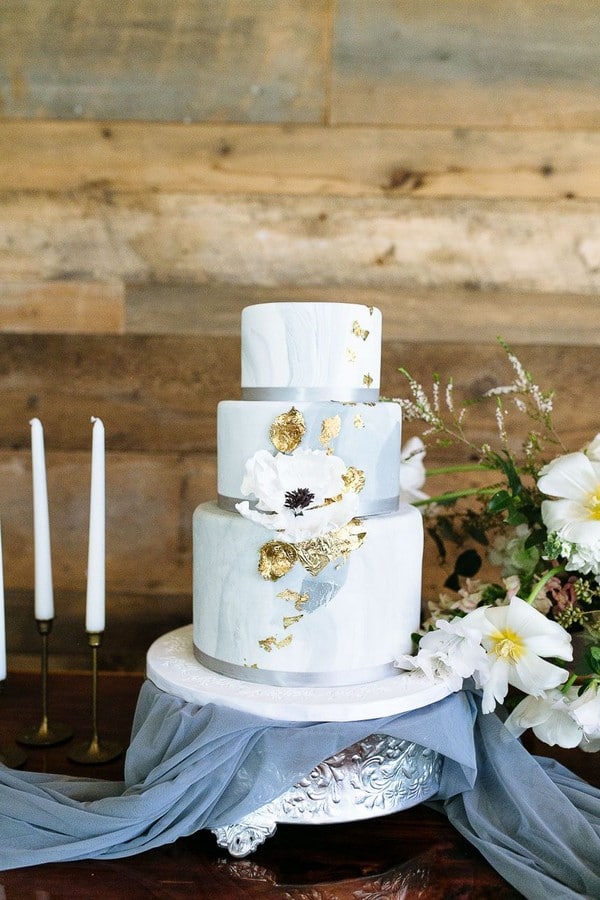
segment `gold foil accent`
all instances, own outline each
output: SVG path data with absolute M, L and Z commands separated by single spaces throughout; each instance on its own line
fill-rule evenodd
M 357 355 L 355 351 L 349 348 L 346 348 L 346 354 L 348 362 L 355 362 L 357 358 Z
M 365 483 L 365 475 L 363 470 L 350 466 L 346 471 L 342 476 L 342 477 L 346 490 L 352 491 L 358 493 L 363 490 Z
M 322 422 L 321 431 L 319 440 L 324 447 L 340 434 L 341 427 L 341 419 L 338 413 L 336 415 L 326 418 Z
M 303 415 L 293 406 L 288 412 L 281 414 L 274 419 L 269 431 L 269 437 L 274 446 L 279 452 L 286 453 L 291 452 L 297 448 L 300 443 L 305 432 L 305 423 Z
M 373 379 L 368 372 L 367 374 L 363 375 L 363 384 L 368 388 L 370 388 L 373 383 Z
M 278 540 L 273 540 L 264 544 L 260 549 L 258 568 L 260 575 L 266 580 L 276 581 L 290 570 L 296 562 L 298 557 L 295 545 Z
M 360 338 L 365 342 L 368 336 L 370 332 L 367 330 L 362 328 L 357 320 L 353 322 L 352 331 L 355 336 Z
M 362 416 L 360 414 L 356 414 L 356 415 L 353 420 L 353 424 L 355 428 L 359 429 L 363 429 L 365 426 Z
M 361 520 L 355 518 L 337 530 L 294 544 L 276 540 L 268 542 L 260 548 L 258 571 L 265 580 L 275 581 L 289 572 L 295 563 L 299 562 L 311 575 L 316 576 L 331 562 L 339 558 L 346 560 L 351 552 L 361 546 L 366 536 Z
M 341 557 L 346 560 L 351 552 L 361 546 L 366 536 L 366 531 L 362 530 L 362 522 L 358 519 L 353 519 L 336 531 L 326 533 L 318 537 L 299 543 L 296 547 L 298 560 L 308 572 L 314 576 L 318 575 L 329 563 Z
M 292 626 L 302 619 L 304 615 L 300 615 L 296 616 L 283 617 L 283 624 L 286 629 Z
M 264 639 L 258 641 L 259 646 L 266 651 L 270 652 L 274 649 L 281 649 L 291 643 L 293 639 L 293 635 L 291 634 L 280 640 L 273 636 L 270 636 Z
M 298 611 L 302 611 L 304 606 L 309 600 L 309 596 L 307 593 L 301 594 L 290 589 L 286 589 L 275 596 L 289 602 L 294 602 L 295 609 Z

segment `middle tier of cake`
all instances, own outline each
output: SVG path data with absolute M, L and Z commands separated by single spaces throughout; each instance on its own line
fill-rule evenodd
M 422 517 L 416 509 L 404 503 L 392 514 L 352 520 L 337 532 L 295 544 L 286 543 L 260 525 L 218 507 L 216 503 L 204 503 L 195 510 L 193 523 L 194 561 L 193 614 L 194 650 L 201 664 L 221 674 L 247 681 L 290 686 L 359 684 L 378 680 L 394 673 L 394 662 L 400 654 L 412 652 L 411 634 L 419 628 L 423 537 Z
M 240 491 L 247 461 L 260 449 L 289 449 L 277 445 L 277 422 L 282 419 L 286 424 L 281 426 L 282 440 L 290 440 L 289 416 L 296 410 L 301 418 L 302 435 L 297 437 L 302 447 L 333 453 L 364 474 L 364 487 L 359 496 L 358 511 L 359 515 L 377 515 L 395 511 L 398 507 L 401 442 L 401 406 L 395 402 L 347 403 L 336 401 L 288 402 L 281 401 L 222 401 L 218 406 L 217 422 L 218 444 L 218 501 L 221 508 L 233 510 L 243 496 Z

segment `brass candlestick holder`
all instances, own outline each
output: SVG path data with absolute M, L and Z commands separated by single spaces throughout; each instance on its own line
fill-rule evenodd
M 81 742 L 73 746 L 67 755 L 70 761 L 83 764 L 99 764 L 111 761 L 119 757 L 124 750 L 117 742 L 100 740 L 98 735 L 97 718 L 97 694 L 98 672 L 97 654 L 102 638 L 102 632 L 88 632 L 88 643 L 92 650 L 92 735 L 90 740 Z
M 73 731 L 69 726 L 58 723 L 49 724 L 47 709 L 48 657 L 48 638 L 52 628 L 53 619 L 46 620 L 36 620 L 37 629 L 41 637 L 41 718 L 39 724 L 25 727 L 17 734 L 17 741 L 28 746 L 51 746 L 66 742 L 72 737 Z
M 11 768 L 19 768 L 26 762 L 27 758 L 25 753 L 17 747 L 5 747 L 0 745 L 0 763 Z M 4 690 L 4 681 L 0 681 L 0 695 Z

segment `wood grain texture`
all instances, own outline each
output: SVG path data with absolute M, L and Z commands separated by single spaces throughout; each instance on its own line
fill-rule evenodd
M 600 134 L 593 130 L 495 130 L 460 128 L 419 128 L 363 126 L 238 125 L 225 123 L 175 124 L 136 122 L 34 120 L 5 120 L 0 131 L 0 192 L 103 192 L 108 197 L 118 191 L 145 194 L 185 192 L 292 195 L 386 196 L 524 198 L 560 199 L 566 197 L 600 198 Z
M 28 117 L 183 121 L 206 120 L 322 122 L 324 116 L 325 54 L 328 38 L 329 0 L 301 0 L 291 3 L 281 0 L 219 0 L 206 3 L 181 0 L 167 4 L 138 0 L 119 6 L 107 0 L 24 0 L 7 0 L 3 7 L 0 35 L 0 93 L 4 117 Z
M 272 287 L 329 285 L 377 288 L 480 286 L 487 289 L 592 294 L 600 290 L 600 201 L 471 201 L 399 198 L 359 198 L 350 205 L 341 197 L 252 197 L 187 194 L 106 196 L 103 191 L 91 191 L 68 198 L 49 195 L 8 197 L 0 204 L 0 277 L 8 280 L 29 279 L 93 278 L 99 280 L 222 282 Z
M 126 332 L 147 334 L 239 336 L 241 311 L 246 305 L 282 300 L 298 302 L 306 301 L 351 302 L 377 306 L 383 313 L 383 331 L 385 340 L 432 343 L 494 344 L 499 336 L 513 345 L 534 343 L 541 345 L 595 345 L 600 343 L 599 301 L 596 295 L 519 292 L 507 290 L 481 290 L 474 284 L 461 287 L 429 289 L 384 289 L 329 286 L 287 286 L 280 288 L 247 285 L 203 284 L 134 283 L 126 287 Z
M 119 282 L 106 283 L 69 281 L 62 280 L 45 282 L 0 282 L 0 332 L 45 333 L 122 333 L 125 325 L 124 285 Z
M 499 4 L 491 0 L 455 0 L 434 4 L 417 1 L 382 0 L 375 5 L 369 0 L 341 0 L 336 5 L 332 83 L 332 122 L 477 127 L 597 127 L 600 121 L 600 20 L 594 0 L 545 3 L 540 0 L 512 0 Z
M 240 345 L 238 336 L 217 336 L 206 335 L 188 336 L 0 335 L 0 450 L 29 452 L 30 436 L 29 421 L 34 414 L 43 421 L 48 452 L 89 452 L 91 434 L 90 415 L 98 415 L 105 421 L 107 450 L 119 454 L 146 454 L 149 462 L 160 462 L 160 455 L 213 454 L 216 448 L 216 406 L 220 400 L 240 397 Z M 397 370 L 403 365 L 422 383 L 430 385 L 435 372 L 443 380 L 452 376 L 457 394 L 471 400 L 491 387 L 509 383 L 513 372 L 502 349 L 493 341 L 479 344 L 474 337 L 461 343 L 413 342 L 385 338 L 383 348 L 381 392 L 385 396 L 408 396 L 406 381 Z M 560 345 L 550 347 L 532 344 L 518 347 L 518 356 L 545 390 L 555 389 L 557 423 L 574 447 L 590 439 L 590 431 L 600 429 L 592 394 L 600 361 L 600 346 Z M 494 436 L 496 427 L 494 413 L 477 405 L 472 408 L 473 426 L 485 440 Z M 515 417 L 516 435 L 524 434 L 525 422 Z

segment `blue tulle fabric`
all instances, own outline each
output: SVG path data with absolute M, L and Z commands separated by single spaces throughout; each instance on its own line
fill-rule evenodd
M 147 680 L 140 691 L 122 782 L 14 771 L 0 765 L 0 868 L 5 869 L 62 861 L 127 857 L 166 844 L 197 831 L 234 823 L 280 795 L 324 760 L 370 734 L 383 733 L 418 743 L 442 753 L 444 761 L 439 792 L 430 804 L 439 809 L 509 883 L 531 900 L 600 898 L 600 792 L 554 761 L 532 757 L 493 714 L 481 715 L 477 692 L 462 691 L 423 709 L 380 719 L 341 723 L 320 722 L 304 723 L 275 721 L 211 704 L 200 707 L 163 692 Z

